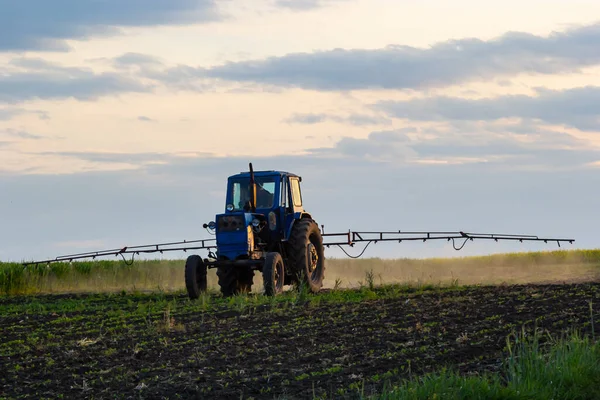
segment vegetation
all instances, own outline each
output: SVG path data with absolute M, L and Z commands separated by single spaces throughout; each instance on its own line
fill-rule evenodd
M 575 332 L 567 337 L 554 340 L 547 346 L 540 346 L 540 340 L 544 337 L 540 332 L 536 332 L 531 336 L 523 334 L 507 338 L 508 354 L 500 374 L 486 374 L 475 376 L 464 376 L 455 371 L 444 369 L 440 372 L 433 373 L 407 381 L 391 388 L 385 388 L 381 394 L 367 397 L 372 400 L 445 399 L 574 399 L 600 399 L 600 343 L 588 336 L 582 337 Z
M 366 275 L 360 289 L 332 289 L 313 296 L 303 290 L 287 292 L 275 298 L 254 294 L 224 298 L 215 292 L 190 302 L 185 293 L 122 293 L 8 296 L 0 297 L 0 371 L 0 390 L 9 398 L 33 397 L 154 398 L 190 397 L 233 398 L 322 398 L 408 399 L 459 398 L 468 393 L 474 398 L 597 398 L 599 357 L 594 323 L 600 315 L 593 305 L 600 301 L 600 282 L 556 285 L 443 286 L 431 284 L 415 285 L 375 285 L 373 274 Z M 560 341 L 575 328 L 579 334 Z M 27 385 L 12 384 L 26 381 Z
M 379 283 L 401 283 L 414 285 L 435 284 L 451 285 L 456 283 L 469 284 L 529 283 L 596 279 L 600 273 L 600 249 L 593 250 L 555 251 L 504 254 L 478 257 L 386 260 L 376 258 L 355 260 L 349 259 L 328 259 L 324 287 L 360 287 L 367 272 Z M 184 260 L 136 260 L 134 264 L 128 266 L 122 261 L 110 261 L 102 260 L 32 266 L 24 268 L 19 263 L 0 263 L 0 294 L 34 294 L 39 293 L 133 291 L 177 291 L 184 288 L 183 271 Z M 255 274 L 253 290 L 259 293 L 262 289 L 262 279 L 260 274 Z M 211 288 L 217 288 L 217 278 L 214 270 L 210 270 L 208 283 Z

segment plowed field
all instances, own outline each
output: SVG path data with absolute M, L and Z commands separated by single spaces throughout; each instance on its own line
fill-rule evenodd
M 419 375 L 448 365 L 463 372 L 496 371 L 501 365 L 506 339 L 511 332 L 538 327 L 557 334 L 573 327 L 591 333 L 591 313 L 600 322 L 600 283 L 563 285 L 492 286 L 420 290 L 392 287 L 346 291 L 327 291 L 316 296 L 285 295 L 274 300 L 256 296 L 227 299 L 212 295 L 191 303 L 184 295 L 144 294 L 8 297 L 0 298 L 0 397 L 19 398 L 175 398 L 271 398 L 354 397 L 360 390 L 365 394 L 380 390 L 386 380 L 394 381 Z

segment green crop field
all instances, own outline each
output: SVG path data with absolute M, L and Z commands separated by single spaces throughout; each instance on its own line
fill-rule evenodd
M 263 283 L 257 273 L 253 293 L 223 299 L 218 292 L 214 275 L 210 275 L 211 291 L 192 302 L 183 291 L 183 260 L 135 262 L 131 267 L 115 261 L 77 263 L 23 268 L 17 264 L 0 263 L 0 399 L 25 398 L 184 398 L 303 399 L 307 398 L 416 399 L 549 399 L 600 399 L 600 345 L 597 341 L 600 314 L 600 249 L 499 255 L 453 259 L 399 260 L 328 260 L 326 288 L 317 295 L 294 289 L 272 299 L 259 294 Z

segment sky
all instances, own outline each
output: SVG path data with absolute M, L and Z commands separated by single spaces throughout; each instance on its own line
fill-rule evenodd
M 54 0 L 0 0 L 0 260 L 15 261 L 38 259 L 91 250 L 212 237 L 201 226 L 225 209 L 226 178 L 253 165 L 256 170 L 285 170 L 301 175 L 304 205 L 326 232 L 408 230 L 457 231 L 535 235 L 576 240 L 562 248 L 597 248 L 600 241 L 598 204 L 600 189 L 600 1 L 507 0 L 493 4 L 468 0 L 169 0 Z M 377 243 L 368 249 L 364 257 L 453 257 L 517 251 L 557 250 L 556 244 L 473 241 L 457 253 L 449 243 Z M 345 257 L 338 248 L 327 248 L 326 257 Z M 174 253 L 156 257 L 185 258 L 187 253 Z M 346 250 L 357 255 L 363 246 Z

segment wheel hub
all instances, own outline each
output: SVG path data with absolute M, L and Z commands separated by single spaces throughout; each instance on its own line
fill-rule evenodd
M 274 280 L 275 282 L 275 286 L 280 286 L 281 278 L 280 267 L 278 264 L 275 269 L 275 276 Z
M 308 246 L 309 260 L 309 272 L 311 273 L 315 271 L 317 267 L 319 257 L 317 251 L 315 247 L 311 242 Z

